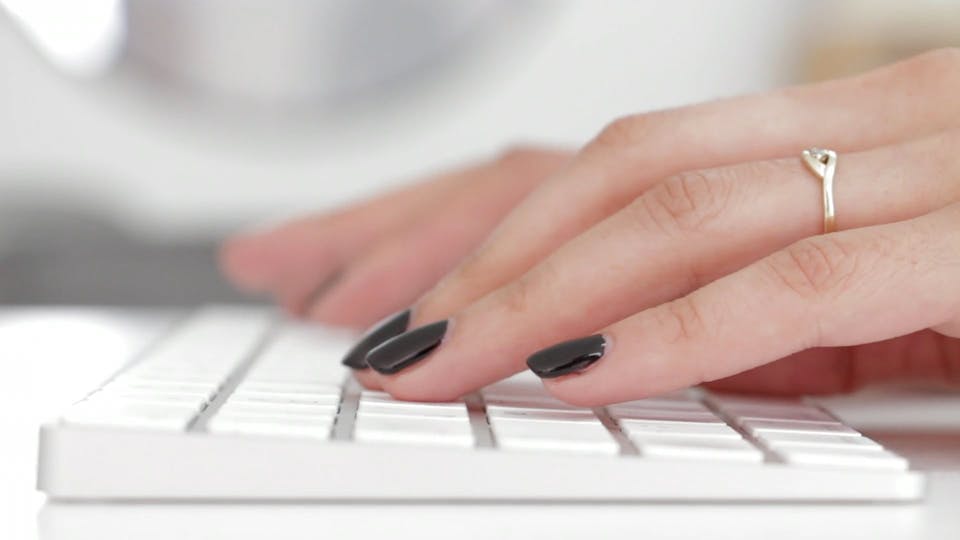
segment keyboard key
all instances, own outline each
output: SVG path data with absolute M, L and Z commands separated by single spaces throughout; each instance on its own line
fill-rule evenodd
M 224 407 L 219 410 L 211 421 L 216 419 L 225 418 L 235 418 L 253 420 L 257 419 L 270 422 L 303 422 L 310 423 L 333 422 L 337 416 L 336 410 L 332 408 L 325 410 L 315 410 L 307 412 L 283 410 L 235 410 Z
M 905 470 L 909 467 L 907 461 L 903 458 L 885 450 L 876 451 L 871 449 L 856 451 L 836 451 L 836 449 L 815 449 L 811 448 L 795 449 L 780 448 L 773 452 L 785 462 L 790 465 L 807 466 L 840 467 L 891 470 Z
M 607 408 L 611 415 L 632 413 L 653 410 L 665 411 L 670 410 L 701 412 L 711 412 L 702 403 L 692 400 L 676 400 L 654 399 L 641 400 L 621 403 L 608 406 Z
M 328 439 L 333 425 L 333 419 L 332 415 L 328 420 L 318 420 L 310 421 L 299 419 L 268 417 L 250 417 L 223 415 L 212 419 L 207 426 L 207 430 L 212 433 L 226 433 L 298 437 L 317 439 Z
M 298 405 L 315 405 L 338 406 L 340 401 L 340 396 L 332 394 L 304 394 L 248 393 L 235 393 L 229 397 L 228 403 L 241 403 L 255 405 L 260 404 L 277 405 L 281 406 L 285 404 Z
M 702 411 L 696 410 L 689 411 L 685 410 L 653 409 L 646 410 L 611 411 L 611 415 L 618 420 L 668 421 L 673 422 L 701 423 L 716 424 L 723 424 L 723 421 L 713 413 L 707 410 Z
M 734 417 L 739 424 L 746 420 L 786 420 L 801 421 L 832 422 L 837 420 L 827 413 L 817 408 L 809 407 L 783 408 L 753 407 L 744 407 L 731 410 L 724 410 L 724 412 Z
M 637 447 L 642 457 L 670 459 L 687 459 L 711 461 L 722 461 L 759 463 L 763 461 L 764 457 L 762 452 L 741 438 L 698 437 L 667 437 L 642 434 L 629 436 L 631 440 Z
M 493 418 L 511 420 L 546 421 L 553 422 L 597 422 L 598 420 L 595 414 L 590 409 L 576 410 L 563 410 L 527 409 L 503 407 L 498 407 L 488 411 L 488 417 Z
M 205 397 L 194 394 L 186 394 L 151 392 L 129 392 L 100 390 L 84 400 L 89 404 L 101 402 L 105 406 L 115 404 L 130 403 L 164 405 L 181 405 L 190 407 L 194 410 L 200 410 L 208 401 Z
M 283 382 L 255 381 L 245 380 L 237 386 L 235 393 L 291 394 L 333 394 L 340 395 L 341 389 L 338 384 L 334 384 L 316 383 L 303 381 L 293 382 Z
M 354 440 L 366 443 L 381 443 L 432 446 L 447 446 L 469 448 L 475 444 L 471 426 L 468 420 L 454 421 L 448 419 L 414 418 L 373 416 L 357 417 L 354 429 Z
M 447 418 L 463 420 L 468 419 L 468 412 L 465 406 L 458 408 L 434 407 L 417 404 L 409 404 L 412 406 L 406 406 L 386 405 L 379 403 L 367 403 L 360 401 L 357 412 L 358 416 L 389 416 L 418 417 L 442 419 Z
M 211 384 L 160 382 L 135 382 L 124 380 L 111 382 L 102 387 L 101 391 L 133 394 L 136 393 L 148 394 L 153 393 L 173 393 L 183 395 L 188 395 L 203 398 L 207 400 L 211 399 L 219 391 L 219 384 Z
M 349 369 L 340 364 L 341 358 L 353 343 L 354 335 L 349 332 L 341 332 L 305 324 L 291 324 L 285 326 L 273 339 L 248 374 L 247 380 L 257 382 L 313 382 L 341 384 L 349 374 Z
M 63 422 L 71 424 L 124 427 L 138 429 L 185 430 L 196 415 L 197 411 L 194 407 L 188 407 L 177 405 L 165 405 L 134 403 L 116 403 L 108 404 L 100 403 L 80 402 L 72 407 L 60 418 Z
M 254 413 L 277 414 L 289 413 L 308 416 L 313 415 L 322 415 L 335 414 L 338 409 L 338 403 L 334 402 L 330 403 L 291 403 L 253 402 L 239 401 L 230 399 L 220 408 L 220 413 L 228 412 L 231 413 Z
M 548 422 L 524 420 L 509 420 L 498 417 L 490 417 L 491 428 L 498 447 L 506 450 L 593 453 L 612 455 L 619 454 L 619 446 L 599 420 L 591 423 Z
M 836 421 L 824 422 L 780 420 L 762 420 L 746 419 L 741 424 L 747 432 L 756 437 L 760 437 L 768 433 L 794 433 L 836 435 L 859 437 L 860 433 L 845 425 Z
M 658 421 L 634 420 L 627 419 L 618 421 L 622 430 L 629 436 L 635 435 L 640 436 L 673 436 L 696 437 L 718 437 L 738 439 L 743 438 L 738 432 L 725 424 Z
M 881 451 L 883 447 L 871 439 L 862 436 L 854 437 L 842 435 L 833 435 L 814 433 L 780 432 L 769 432 L 760 434 L 758 440 L 765 446 L 772 449 L 801 449 L 805 448 L 829 450 L 834 449 L 841 450 L 848 449 Z
M 575 407 L 555 399 L 528 399 L 516 397 L 507 398 L 499 397 L 485 397 L 484 398 L 488 411 L 509 409 L 516 410 L 522 409 L 529 410 L 557 410 L 576 411 L 591 410 L 580 407 Z

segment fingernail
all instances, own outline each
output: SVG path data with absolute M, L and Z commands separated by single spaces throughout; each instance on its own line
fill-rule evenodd
M 427 356 L 440 345 L 448 326 L 448 320 L 442 320 L 399 335 L 388 340 L 371 350 L 367 355 L 366 360 L 367 364 L 379 373 L 388 374 L 394 374 L 418 362 Z
M 600 359 L 604 354 L 606 346 L 606 339 L 599 334 L 560 343 L 542 350 L 530 356 L 527 361 L 528 367 L 537 375 L 542 378 L 552 378 L 581 371 L 585 369 Z
M 374 348 L 392 338 L 405 332 L 408 327 L 411 313 L 408 309 L 387 317 L 372 326 L 343 358 L 342 364 L 356 370 L 365 369 L 369 367 L 366 360 L 367 354 Z

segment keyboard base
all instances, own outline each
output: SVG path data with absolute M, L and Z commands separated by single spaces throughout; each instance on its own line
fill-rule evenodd
M 348 501 L 352 500 L 447 501 L 453 502 L 530 500 L 547 501 L 778 502 L 810 501 L 908 502 L 921 499 L 924 491 L 924 476 L 914 471 L 876 471 L 835 468 L 791 467 L 780 464 L 721 464 L 698 461 L 661 461 L 625 456 L 567 455 L 470 449 L 369 445 L 346 441 L 314 441 L 303 439 L 213 434 L 199 432 L 177 433 L 50 424 L 41 427 L 38 488 L 57 500 L 228 501 Z

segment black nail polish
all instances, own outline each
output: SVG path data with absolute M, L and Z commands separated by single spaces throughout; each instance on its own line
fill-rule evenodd
M 448 326 L 447 319 L 420 327 L 392 338 L 371 350 L 366 357 L 367 364 L 379 373 L 388 374 L 394 374 L 418 362 L 427 356 L 440 345 Z
M 408 329 L 411 311 L 407 309 L 383 319 L 370 328 L 343 358 L 342 364 L 356 370 L 365 369 L 369 367 L 366 362 L 366 357 L 369 351 L 391 338 L 403 333 Z
M 527 361 L 528 367 L 537 375 L 542 378 L 552 378 L 584 370 L 602 357 L 606 347 L 606 339 L 599 334 L 560 343 L 542 350 L 530 356 Z

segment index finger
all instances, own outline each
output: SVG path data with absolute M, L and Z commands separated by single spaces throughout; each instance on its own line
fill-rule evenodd
M 603 361 L 587 371 L 545 381 L 549 390 L 563 400 L 583 406 L 593 406 L 646 397 L 729 376 L 810 348 L 858 345 L 908 334 L 956 320 L 960 288 L 953 274 L 960 261 L 960 238 L 942 233 L 960 225 L 960 205 L 955 205 L 919 218 L 806 239 L 674 301 L 656 306 L 608 327 L 589 339 Z M 556 349 L 534 354 L 527 362 L 536 373 L 546 363 L 556 363 Z M 575 351 L 583 339 L 556 346 Z

